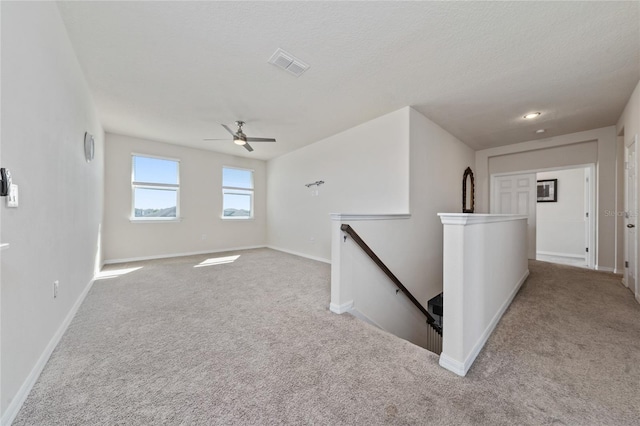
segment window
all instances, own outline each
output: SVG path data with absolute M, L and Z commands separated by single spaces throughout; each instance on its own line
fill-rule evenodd
M 132 191 L 133 195 L 132 210 L 132 220 L 155 220 L 160 221 L 177 220 L 179 216 L 179 160 L 143 156 L 134 154 L 132 158 Z
M 253 218 L 253 170 L 223 167 L 223 186 L 222 190 L 223 194 L 223 210 L 222 219 L 249 219 Z

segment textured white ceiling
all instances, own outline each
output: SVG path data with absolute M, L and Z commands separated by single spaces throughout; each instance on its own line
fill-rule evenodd
M 615 124 L 640 76 L 640 2 L 540 2 L 60 2 L 59 8 L 94 97 L 103 125 L 107 131 L 262 159 L 273 158 L 409 104 L 476 150 Z M 228 141 L 205 142 L 201 139 L 228 136 L 219 123 L 230 125 L 239 118 L 247 122 L 244 131 L 250 136 L 277 137 L 277 144 L 255 144 L 252 154 Z M 312 66 L 299 79 L 266 62 L 279 46 Z M 540 110 L 544 115 L 533 121 L 522 120 L 523 114 Z M 548 130 L 543 136 L 533 133 L 540 127 Z

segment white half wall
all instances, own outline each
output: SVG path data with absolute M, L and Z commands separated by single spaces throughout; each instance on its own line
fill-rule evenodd
M 126 136 L 106 133 L 106 142 L 104 256 L 107 261 L 160 257 L 264 246 L 266 241 L 266 165 L 264 161 L 226 155 L 205 150 L 201 150 Z M 132 201 L 131 171 L 132 153 L 171 158 L 180 160 L 180 222 L 134 222 L 130 221 Z M 254 218 L 247 220 L 222 220 L 222 166 L 230 166 L 254 170 Z
M 561 168 L 596 163 L 596 245 L 596 268 L 613 270 L 616 263 L 616 235 L 622 235 L 614 215 L 608 213 L 616 210 L 616 147 L 617 143 L 615 126 L 602 128 L 544 139 L 530 141 L 483 150 L 476 152 L 476 204 L 478 212 L 489 212 L 489 190 L 491 174 L 504 172 L 535 171 L 550 168 Z
M 585 257 L 586 230 L 585 219 L 586 208 L 585 203 L 585 195 L 586 177 L 584 168 L 571 169 L 537 173 L 537 180 L 557 179 L 557 202 L 540 202 L 536 203 L 537 213 L 536 217 L 537 223 L 537 251 L 543 254 L 551 254 L 572 257 Z
M 104 133 L 99 122 L 87 84 L 70 42 L 55 2 L 1 2 L 1 46 L 2 54 L 1 75 L 1 114 L 2 166 L 11 169 L 14 183 L 19 186 L 19 207 L 8 209 L 2 197 L 0 205 L 2 243 L 10 243 L 9 248 L 1 251 L 1 394 L 2 424 L 9 424 L 18 411 L 49 356 L 87 291 L 101 262 L 100 240 L 103 208 Z M 83 140 L 86 131 L 95 136 L 95 159 L 88 164 L 84 157 Z M 53 298 L 53 283 L 59 281 L 58 298 Z
M 466 374 L 506 310 L 529 274 L 527 255 L 527 216 L 441 213 L 441 217 L 444 230 L 444 283 L 443 302 L 444 306 L 443 329 L 443 348 L 440 358 L 440 365 L 462 377 Z

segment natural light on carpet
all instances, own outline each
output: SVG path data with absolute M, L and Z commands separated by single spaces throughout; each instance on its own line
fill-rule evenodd
M 109 270 L 105 270 L 100 272 L 96 275 L 95 280 L 101 280 L 114 278 L 131 273 L 143 268 L 141 267 L 135 267 L 133 268 L 117 269 Z
M 236 256 L 231 256 L 214 258 L 210 258 L 205 260 L 199 264 L 194 266 L 195 268 L 209 266 L 232 263 L 240 257 L 240 255 L 234 255 Z

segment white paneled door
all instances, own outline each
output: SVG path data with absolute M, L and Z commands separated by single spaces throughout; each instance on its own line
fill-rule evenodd
M 634 140 L 626 149 L 625 175 L 626 187 L 626 205 L 625 220 L 626 224 L 625 283 L 634 294 L 637 294 L 636 285 L 637 251 L 636 253 L 637 241 L 637 233 L 636 228 L 638 211 L 637 202 L 637 191 L 636 148 L 636 141 Z
M 536 253 L 536 174 L 534 173 L 525 174 L 496 176 L 492 178 L 492 182 L 491 213 L 500 214 L 519 214 L 528 216 L 528 255 L 529 259 L 536 259 Z

